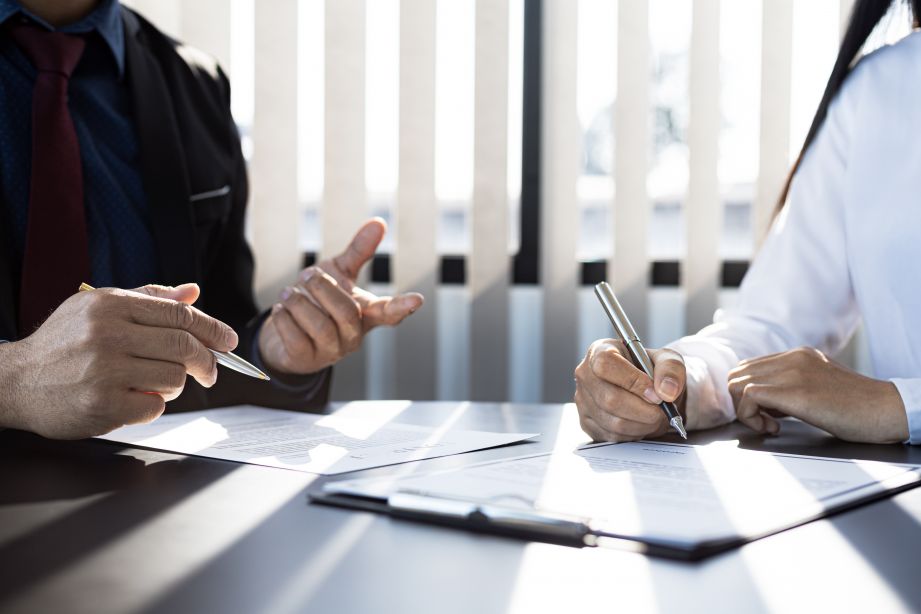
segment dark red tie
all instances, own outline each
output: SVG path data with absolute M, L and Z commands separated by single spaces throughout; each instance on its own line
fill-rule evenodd
M 30 194 L 27 230 L 22 268 L 19 323 L 21 338 L 32 333 L 66 298 L 75 293 L 79 284 L 89 279 L 90 269 L 81 159 L 77 137 L 67 104 L 69 79 L 84 50 L 84 38 L 45 30 L 31 25 L 19 23 L 11 26 L 9 32 L 13 40 L 29 59 L 37 71 L 32 103 L 32 141 Z

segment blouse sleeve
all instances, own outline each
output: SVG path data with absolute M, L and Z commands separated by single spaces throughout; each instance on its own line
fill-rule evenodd
M 787 204 L 776 219 L 741 286 L 736 307 L 716 312 L 714 323 L 694 335 L 683 338 L 669 346 L 685 356 L 688 373 L 688 427 L 698 429 L 707 428 L 731 421 L 735 415 L 727 384 L 727 374 L 740 360 L 784 351 L 800 346 L 809 346 L 833 353 L 840 349 L 856 328 L 859 316 L 849 274 L 845 243 L 843 194 L 848 162 L 849 130 L 857 110 L 856 99 L 847 84 L 830 107 L 826 121 L 805 156 L 793 181 Z

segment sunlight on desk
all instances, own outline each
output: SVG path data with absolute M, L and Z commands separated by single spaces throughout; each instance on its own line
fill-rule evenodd
M 562 408 L 559 419 L 556 425 L 553 447 L 553 452 L 557 452 L 570 451 L 581 445 L 586 444 L 591 442 L 591 438 L 581 429 L 578 418 L 578 411 L 574 403 L 566 403 Z
M 287 575 L 288 580 L 265 605 L 263 612 L 295 612 L 310 600 L 313 595 L 333 572 L 341 562 L 359 542 L 374 521 L 373 515 L 364 514 L 350 517 L 333 533 L 327 537 L 324 544 L 316 551 L 304 557 L 304 565 L 297 569 L 292 569 Z
M 637 613 L 658 612 L 656 585 L 653 578 L 650 559 L 640 554 L 617 553 L 617 557 L 605 556 L 611 553 L 602 550 L 576 549 L 546 544 L 532 543 L 525 546 L 507 612 L 511 614 L 530 614 L 538 612 L 596 612 L 599 595 L 610 605 L 610 611 Z
M 16 602 L 26 602 L 36 594 L 59 595 L 78 594 L 88 586 L 98 582 L 91 570 L 101 568 L 122 569 L 143 566 L 146 575 L 143 591 L 112 591 L 108 598 L 120 601 L 114 611 L 138 611 L 169 592 L 172 588 L 233 546 L 294 498 L 300 498 L 304 490 L 317 477 L 307 474 L 242 465 L 223 477 L 190 495 L 168 509 L 131 529 L 100 549 L 85 556 L 78 563 L 34 585 L 11 604 L 11 611 L 17 611 Z M 258 492 L 259 496 L 249 498 L 246 506 L 234 505 L 240 492 Z M 159 538 L 169 534 L 169 541 Z
M 910 604 L 905 603 L 875 567 L 829 521 L 821 521 L 798 529 L 793 533 L 781 534 L 764 541 L 750 544 L 741 548 L 741 558 L 761 598 L 764 609 L 776 611 L 857 611 L 891 612 L 912 610 Z M 815 591 L 814 586 L 839 587 L 834 591 Z

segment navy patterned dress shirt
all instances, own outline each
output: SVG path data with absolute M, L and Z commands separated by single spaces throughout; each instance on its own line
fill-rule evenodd
M 125 82 L 125 58 L 124 31 L 118 1 L 102 0 L 93 12 L 78 22 L 59 30 L 63 32 L 84 34 L 87 40 L 85 51 L 69 83 L 69 106 L 79 142 L 84 175 L 84 189 L 92 280 L 88 282 L 97 287 L 110 286 L 131 288 L 158 281 L 158 268 L 156 254 L 140 172 L 138 139 L 134 128 L 130 93 Z M 29 61 L 8 36 L 0 35 L 0 148 L 0 197 L 4 208 L 0 222 L 6 227 L 2 235 L 15 271 L 21 268 L 27 227 L 31 166 L 31 101 L 36 72 Z M 24 10 L 16 0 L 0 0 L 0 27 L 10 19 L 28 19 L 48 29 L 55 28 Z

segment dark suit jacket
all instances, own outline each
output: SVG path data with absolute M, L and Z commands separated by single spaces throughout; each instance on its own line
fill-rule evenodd
M 141 174 L 149 206 L 163 284 L 172 285 L 195 281 L 203 290 L 197 307 L 232 326 L 239 334 L 238 354 L 249 360 L 254 335 L 262 321 L 253 296 L 253 257 L 244 237 L 244 221 L 248 190 L 246 171 L 237 131 L 230 112 L 230 88 L 227 78 L 211 59 L 167 37 L 139 15 L 122 6 L 125 29 L 126 78 L 133 102 L 135 125 L 140 147 Z M 218 383 L 208 391 L 189 378 L 183 395 L 166 406 L 171 411 L 247 403 L 302 410 L 319 408 L 326 402 L 330 377 L 312 378 L 319 386 L 308 401 L 304 392 L 291 392 L 220 367 Z M 7 253 L 0 248 L 0 339 L 17 339 L 18 271 L 11 270 Z

